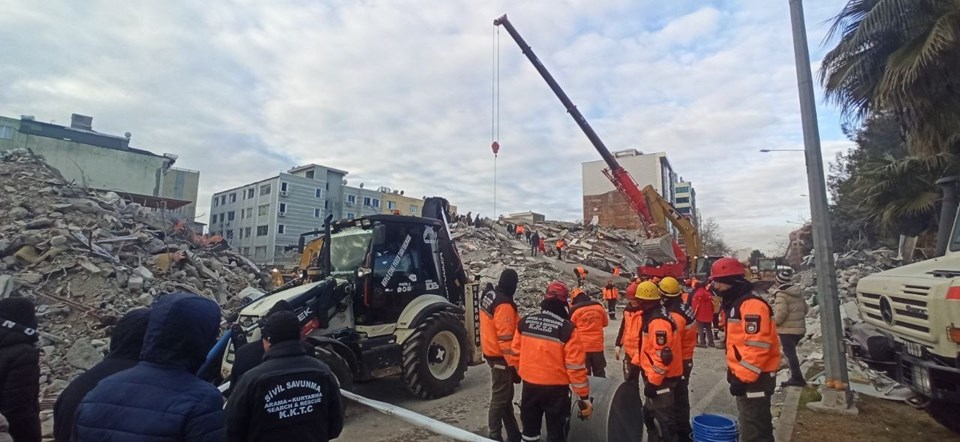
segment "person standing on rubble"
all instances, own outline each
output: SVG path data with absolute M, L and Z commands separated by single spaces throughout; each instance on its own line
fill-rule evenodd
M 676 420 L 678 441 L 689 441 L 692 430 L 690 422 L 689 380 L 692 372 L 693 360 L 697 339 L 697 325 L 693 310 L 678 280 L 668 276 L 659 283 L 659 288 L 663 306 L 676 326 L 676 332 L 679 336 L 679 348 L 673 348 L 675 357 L 681 357 L 682 361 L 683 373 L 676 386 L 674 398 L 674 416 Z
M 586 279 L 588 272 L 581 264 L 574 269 L 574 271 L 577 281 L 577 287 L 582 287 L 583 283 Z
M 602 296 L 606 303 L 609 319 L 612 320 L 616 318 L 616 306 L 619 296 L 619 291 L 613 283 L 612 280 L 608 280 L 606 286 L 602 290 Z
M 515 229 L 515 235 L 517 240 L 523 240 L 525 231 L 524 227 L 522 224 L 518 224 Z
M 216 302 L 197 295 L 181 292 L 163 295 L 151 307 L 139 363 L 133 367 L 103 379 L 81 402 L 77 409 L 73 437 L 79 441 L 96 440 L 152 441 L 166 440 L 219 441 L 224 438 L 224 420 L 222 397 L 216 387 L 194 375 L 203 363 L 208 351 L 215 344 L 222 313 Z
M 584 350 L 586 354 L 586 367 L 589 375 L 604 378 L 605 374 L 606 360 L 604 354 L 604 328 L 609 325 L 609 319 L 602 304 L 593 300 L 586 292 L 581 291 L 578 295 L 572 299 L 572 304 L 570 314 L 570 320 L 576 327 Z
M 567 305 L 568 289 L 562 282 L 554 281 L 548 285 L 540 312 L 524 317 L 518 325 L 518 336 L 513 343 L 513 352 L 519 355 L 519 374 L 522 379 L 521 406 L 522 437 L 523 441 L 539 441 L 541 436 L 541 423 L 545 416 L 549 441 L 565 441 L 568 432 L 571 406 L 571 391 L 578 396 L 579 418 L 589 419 L 593 411 L 583 349 L 577 328 L 568 319 Z
M 740 440 L 744 442 L 774 442 L 771 409 L 771 397 L 776 386 L 776 376 L 780 363 L 780 343 L 773 317 L 773 310 L 768 303 L 752 292 L 752 284 L 746 279 L 744 266 L 734 258 L 722 258 L 713 263 L 711 273 L 713 288 L 722 299 L 722 310 L 724 314 L 726 355 L 728 368 L 727 378 L 730 385 L 730 393 L 735 396 L 739 415 Z
M 39 350 L 36 345 L 39 338 L 38 327 L 34 304 L 30 299 L 21 297 L 0 298 L 0 414 L 6 417 L 9 424 L 9 434 L 16 442 L 39 442 L 41 438 L 41 430 L 39 398 L 40 391 L 39 384 L 40 377 Z
M 518 276 L 515 270 L 509 268 L 502 271 L 496 288 L 489 286 L 480 299 L 480 325 L 481 345 L 484 358 L 491 367 L 492 388 L 488 414 L 488 438 L 502 442 L 502 434 L 505 429 L 508 442 L 515 442 L 521 440 L 521 433 L 515 416 L 512 402 L 514 397 L 514 384 L 519 382 L 517 367 L 519 362 L 518 355 L 513 352 L 513 348 L 519 317 L 514 297 L 518 282 Z
M 641 368 L 642 382 L 640 393 L 645 397 L 643 418 L 647 431 L 648 441 L 657 441 L 672 442 L 677 441 L 679 429 L 675 407 L 677 387 L 683 374 L 681 338 L 676 324 L 661 304 L 661 292 L 657 285 L 648 281 L 638 285 L 636 296 L 640 303 L 641 319 L 639 352 L 633 356 L 633 364 Z
M 805 335 L 805 320 L 808 309 L 807 304 L 802 295 L 801 289 L 798 285 L 792 284 L 793 272 L 792 268 L 784 268 L 777 271 L 776 280 L 780 285 L 776 288 L 774 303 L 774 320 L 783 348 L 783 352 L 788 360 L 791 378 L 780 384 L 785 387 L 794 386 L 803 388 L 806 384 L 797 354 L 797 346 L 799 342 Z
M 615 343 L 615 359 L 620 360 L 622 354 L 625 355 L 623 362 L 623 374 L 625 382 L 635 382 L 639 380 L 640 371 L 640 367 L 633 364 L 633 358 L 639 351 L 639 346 L 642 322 L 642 312 L 640 308 L 640 299 L 637 298 L 637 292 L 639 284 L 633 282 L 628 288 L 627 294 L 628 298 L 628 303 L 623 312 L 623 316 L 622 320 Z
M 531 256 L 537 256 L 537 253 L 540 247 L 541 240 L 538 232 L 534 231 L 529 238 L 529 242 L 531 250 Z
M 621 274 L 621 269 L 619 264 L 615 264 L 612 270 L 612 276 L 617 277 L 619 277 Z
M 539 238 L 539 242 L 538 246 L 540 254 L 545 254 L 546 252 L 545 244 L 545 240 L 541 235 Z
M 556 242 L 555 246 L 558 256 L 558 260 L 563 261 L 563 256 L 562 254 L 563 250 L 566 246 L 565 239 L 561 238 Z
M 695 317 L 697 324 L 697 336 L 698 334 L 697 346 L 702 348 L 714 346 L 713 322 L 714 314 L 714 307 L 709 285 L 701 285 L 695 290 L 692 302 Z
M 110 334 L 110 351 L 103 360 L 73 380 L 59 396 L 56 401 L 53 412 L 54 430 L 54 440 L 59 441 L 67 441 L 71 440 L 74 423 L 74 416 L 78 406 L 84 397 L 102 380 L 121 371 L 134 367 L 138 364 L 149 317 L 149 309 L 142 308 L 133 310 L 124 315 L 112 328 Z
M 293 441 L 326 442 L 339 436 L 343 426 L 344 415 L 338 381 L 327 365 L 306 353 L 300 341 L 300 327 L 296 313 L 289 311 L 279 311 L 263 320 L 261 345 L 265 348 L 264 361 L 242 377 L 228 403 L 225 412 L 227 417 L 226 436 L 227 441 Z

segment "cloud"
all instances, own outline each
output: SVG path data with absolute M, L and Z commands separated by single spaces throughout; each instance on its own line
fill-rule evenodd
M 802 159 L 789 153 L 758 154 L 760 148 L 799 148 L 802 142 L 787 4 L 758 0 L 738 2 L 569 1 L 559 2 L 435 2 L 428 7 L 413 1 L 368 2 L 238 1 L 208 4 L 179 1 L 156 4 L 99 2 L 47 2 L 42 11 L 27 3 L 10 5 L 0 17 L 0 35 L 6 43 L 0 73 L 7 85 L 0 90 L 0 115 L 35 114 L 40 120 L 65 122 L 72 111 L 94 116 L 94 128 L 109 133 L 132 132 L 135 147 L 179 154 L 178 166 L 201 170 L 200 212 L 204 213 L 212 192 L 261 179 L 298 164 L 315 162 L 350 171 L 349 182 L 403 189 L 410 195 L 444 195 L 464 210 L 493 214 L 493 159 L 490 151 L 492 60 L 497 38 L 491 20 L 505 12 L 612 150 L 630 147 L 667 152 L 676 170 L 696 186 L 703 216 L 717 218 L 732 246 L 768 248 L 791 227 L 785 222 L 810 210 L 800 194 L 807 194 Z M 497 212 L 537 210 L 553 218 L 573 220 L 581 216 L 580 162 L 598 159 L 598 155 L 508 35 L 499 31 L 500 115 Z M 816 45 L 827 31 L 823 21 L 840 10 L 843 0 L 830 0 L 807 5 L 808 33 L 815 59 L 824 51 Z M 825 151 L 846 147 L 834 109 L 820 108 Z

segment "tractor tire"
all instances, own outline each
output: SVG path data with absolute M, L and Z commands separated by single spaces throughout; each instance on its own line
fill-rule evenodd
M 927 405 L 926 409 L 929 415 L 936 421 L 951 431 L 960 435 L 960 413 L 955 404 L 939 401 L 932 401 Z
M 463 380 L 469 359 L 467 352 L 467 335 L 462 320 L 456 314 L 446 311 L 439 311 L 431 314 L 421 321 L 415 330 L 403 345 L 403 374 L 408 390 L 415 395 L 424 399 L 434 399 L 452 394 Z
M 314 349 L 314 357 L 328 365 L 340 384 L 340 388 L 348 390 L 353 386 L 353 373 L 348 362 L 331 348 L 328 346 L 316 346 Z

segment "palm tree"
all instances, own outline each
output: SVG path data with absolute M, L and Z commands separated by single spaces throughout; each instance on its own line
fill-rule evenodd
M 960 58 L 960 0 L 851 0 L 836 17 L 825 41 L 839 38 L 838 45 L 825 56 L 820 71 L 820 80 L 826 91 L 827 99 L 838 104 L 847 120 L 861 121 L 873 112 L 888 112 L 896 115 L 913 154 L 929 155 L 941 152 L 960 153 Z

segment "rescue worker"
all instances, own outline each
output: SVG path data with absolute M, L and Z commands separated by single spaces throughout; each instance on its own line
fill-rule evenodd
M 616 319 L 616 306 L 619 296 L 619 290 L 613 285 L 612 280 L 608 280 L 606 286 L 603 288 L 602 293 L 603 298 L 606 302 L 608 315 L 610 320 Z
M 545 241 L 544 237 L 540 237 L 538 246 L 540 254 L 546 254 Z
M 522 240 L 524 236 L 525 229 L 524 229 L 523 225 L 518 224 L 515 228 L 515 232 L 517 240 Z
M 697 341 L 697 325 L 694 312 L 679 282 L 675 278 L 667 276 L 659 284 L 659 288 L 663 306 L 676 326 L 679 336 L 680 346 L 679 351 L 673 348 L 675 357 L 682 356 L 683 374 L 677 385 L 675 392 L 674 411 L 678 434 L 678 441 L 689 441 L 692 430 L 690 423 L 689 381 L 692 370 L 694 353 Z
M 606 360 L 604 354 L 604 328 L 609 325 L 609 319 L 602 304 L 594 300 L 585 292 L 581 291 L 578 295 L 572 298 L 572 305 L 570 313 L 570 320 L 576 327 L 586 356 L 585 360 L 588 374 L 597 377 L 605 377 Z
M 617 265 L 615 265 L 612 271 L 612 275 L 615 277 L 617 277 L 621 275 L 621 271 L 620 266 L 618 263 Z
M 586 277 L 589 272 L 581 265 L 574 268 L 574 272 L 577 279 L 577 287 L 582 287 L 584 281 L 585 281 Z
M 728 368 L 727 376 L 731 394 L 735 396 L 739 415 L 740 440 L 744 442 L 774 441 L 770 398 L 776 386 L 776 376 L 780 363 L 780 343 L 770 305 L 760 297 L 752 293 L 752 284 L 746 279 L 744 266 L 734 258 L 721 258 L 712 264 L 711 277 L 714 291 L 722 298 L 722 309 L 725 325 L 726 356 Z
M 531 252 L 531 256 L 537 256 L 537 253 L 540 247 L 540 243 L 541 241 L 539 233 L 535 231 L 532 234 L 529 239 L 530 248 Z
M 647 431 L 647 442 L 673 442 L 678 440 L 677 419 L 674 412 L 677 386 L 683 374 L 680 337 L 677 326 L 662 306 L 660 290 L 657 285 L 651 282 L 643 282 L 637 286 L 636 297 L 639 301 L 642 318 L 639 351 L 633 358 L 633 363 L 640 366 L 643 381 L 640 391 L 645 398 L 643 418 Z
M 522 440 L 527 441 L 540 441 L 541 423 L 545 416 L 549 441 L 565 441 L 568 430 L 571 406 L 571 389 L 578 398 L 579 416 L 583 419 L 588 419 L 592 413 L 593 407 L 589 397 L 590 392 L 583 348 L 576 327 L 568 319 L 567 305 L 568 289 L 562 282 L 554 281 L 548 285 L 541 307 L 541 312 L 523 317 L 518 326 L 518 335 L 513 344 L 513 352 L 519 355 L 519 374 L 522 379 L 521 406 Z
M 514 383 L 519 379 L 516 369 L 518 362 L 517 355 L 513 353 L 512 347 L 519 318 L 516 305 L 513 299 L 518 282 L 518 276 L 515 270 L 509 268 L 502 271 L 496 289 L 488 285 L 489 290 L 484 293 L 480 301 L 481 310 L 480 321 L 481 345 L 484 356 L 491 368 L 492 386 L 488 417 L 489 439 L 502 441 L 502 431 L 506 430 L 507 442 L 519 441 L 521 437 L 519 427 L 513 411 Z
M 698 342 L 697 347 L 705 348 L 714 346 L 713 322 L 714 312 L 714 306 L 712 300 L 712 296 L 710 293 L 710 285 L 697 287 L 693 297 L 692 304 L 698 326 Z
M 555 247 L 558 254 L 558 260 L 562 261 L 563 260 L 562 253 L 566 245 L 565 240 L 562 238 L 556 242 Z
M 620 360 L 621 354 L 625 354 L 623 361 L 623 368 L 624 380 L 628 382 L 634 382 L 639 380 L 640 366 L 633 364 L 633 357 L 639 352 L 639 346 L 642 322 L 642 312 L 640 308 L 640 301 L 636 296 L 638 284 L 634 283 L 628 287 L 628 305 L 625 307 L 621 324 L 615 343 L 616 348 L 615 353 L 615 359 Z M 630 291 L 630 287 L 633 287 L 633 291 Z

